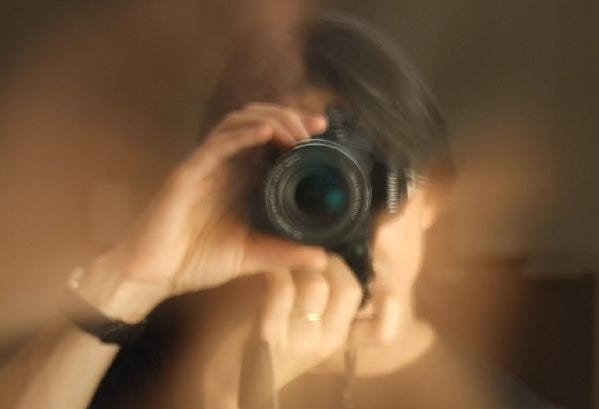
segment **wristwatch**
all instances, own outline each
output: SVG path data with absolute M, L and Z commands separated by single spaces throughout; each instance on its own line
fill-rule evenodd
M 77 293 L 84 270 L 78 267 L 72 275 L 58 305 L 59 312 L 73 324 L 81 330 L 95 337 L 104 343 L 124 346 L 129 345 L 136 341 L 144 332 L 146 325 L 146 319 L 136 324 L 130 324 L 118 319 L 113 319 L 105 315 Z

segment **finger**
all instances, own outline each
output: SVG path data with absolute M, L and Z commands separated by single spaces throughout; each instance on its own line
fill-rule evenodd
M 287 346 L 288 340 L 288 329 L 290 316 L 293 308 L 295 296 L 295 286 L 290 272 L 286 269 L 280 269 L 276 270 L 271 270 L 264 274 L 267 289 L 261 323 L 260 324 L 260 335 L 262 340 L 279 345 Z
M 219 138 L 224 133 L 229 133 L 233 131 L 237 131 L 242 128 L 250 128 L 262 125 L 269 127 L 273 130 L 273 141 L 278 142 L 286 146 L 292 146 L 297 142 L 296 138 L 286 126 L 275 115 L 247 109 L 240 111 L 236 111 L 228 115 L 210 134 L 206 139 Z
M 267 126 L 261 125 L 254 125 L 256 126 L 243 128 L 221 134 L 214 138 L 208 139 L 198 148 L 194 152 L 187 160 L 184 164 L 175 174 L 175 181 L 185 189 L 193 187 L 220 166 L 228 159 L 245 150 L 263 145 L 269 142 L 273 137 L 273 130 Z
M 318 115 L 310 114 L 309 116 L 305 116 L 304 123 L 308 130 L 311 135 L 318 135 L 323 133 L 327 130 L 328 124 L 328 120 L 326 116 L 322 115 Z
M 290 350 L 295 353 L 306 353 L 317 347 L 321 333 L 321 320 L 326 308 L 329 292 L 328 284 L 322 273 L 315 271 L 296 271 L 292 274 L 295 287 L 295 300 L 293 309 L 289 324 L 289 333 L 288 337 L 290 345 Z
M 284 128 L 288 130 L 290 135 L 297 141 L 305 140 L 310 138 L 310 133 L 298 111 L 288 108 L 284 108 L 276 105 L 260 104 L 249 104 L 247 110 L 266 117 L 273 118 L 281 124 Z
M 292 275 L 296 290 L 295 309 L 300 312 L 313 312 L 322 315 L 325 311 L 329 294 L 329 289 L 327 281 L 323 274 L 315 270 L 305 270 L 301 271 L 295 271 Z
M 298 141 L 309 139 L 310 135 L 315 135 L 326 131 L 327 121 L 325 115 L 304 113 L 294 109 L 271 104 L 254 103 L 247 106 L 248 110 L 259 114 L 277 119 L 289 132 Z
M 325 273 L 325 276 L 329 284 L 329 301 L 323 318 L 322 327 L 322 335 L 321 344 L 325 353 L 331 353 L 343 344 L 347 338 L 350 328 L 358 310 L 362 296 L 362 289 L 351 270 L 339 256 L 331 256 Z
M 279 268 L 286 268 L 304 270 L 322 270 L 326 266 L 327 260 L 325 251 L 319 247 L 307 246 L 298 244 L 274 236 L 252 231 L 246 242 L 246 245 L 241 265 L 241 274 L 249 274 L 261 272 Z
M 399 294 L 393 291 L 372 289 L 371 293 L 372 297 L 370 303 L 370 314 L 365 314 L 354 322 L 350 336 L 350 341 L 352 345 L 357 347 L 364 346 L 387 346 L 393 343 L 397 335 L 399 329 L 401 317 L 401 300 Z
M 244 126 L 235 127 L 231 126 L 218 127 L 191 156 L 186 163 L 176 174 L 176 180 L 183 182 L 184 187 L 195 184 L 218 167 L 225 161 L 243 151 L 252 148 L 264 145 L 271 141 L 285 147 L 292 147 L 296 141 L 285 129 L 281 124 L 271 118 L 267 119 L 247 116 L 237 113 L 229 120 L 239 125 L 243 122 Z M 318 117 L 312 117 L 307 121 L 313 129 L 320 128 L 326 128 L 326 119 Z

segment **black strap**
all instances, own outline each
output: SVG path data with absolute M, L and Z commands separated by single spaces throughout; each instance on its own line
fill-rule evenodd
M 69 289 L 65 291 L 61 304 L 59 304 L 59 312 L 79 328 L 89 334 L 94 336 L 104 343 L 126 346 L 137 340 L 144 332 L 146 325 L 146 321 L 144 320 L 136 324 L 129 324 L 121 320 L 109 318 L 80 296 L 75 292 Z

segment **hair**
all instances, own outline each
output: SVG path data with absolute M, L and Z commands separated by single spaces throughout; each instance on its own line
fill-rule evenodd
M 311 17 L 305 24 L 300 34 L 300 39 L 303 43 L 299 65 L 303 65 L 303 72 L 288 65 L 298 62 L 292 58 L 277 59 L 275 52 L 270 60 L 258 63 L 249 57 L 245 47 L 233 52 L 212 95 L 202 121 L 201 134 L 205 133 L 229 112 L 255 100 L 260 101 L 275 102 L 282 97 L 298 91 L 297 84 L 302 82 L 307 85 L 332 91 L 356 115 L 359 124 L 372 138 L 381 151 L 388 155 L 388 159 L 417 177 L 426 175 L 445 179 L 453 177 L 454 172 L 443 120 L 434 97 L 420 78 L 416 70 L 393 40 L 366 22 L 352 16 L 336 13 L 327 13 Z
M 391 39 L 368 24 L 353 17 L 337 14 L 326 14 L 314 18 L 305 31 L 304 60 L 307 79 L 310 85 L 327 88 L 342 99 L 356 115 L 361 126 L 370 133 L 375 142 L 389 156 L 389 160 L 397 161 L 402 166 L 417 174 L 442 158 L 447 166 L 448 145 L 444 124 L 435 100 L 403 53 Z

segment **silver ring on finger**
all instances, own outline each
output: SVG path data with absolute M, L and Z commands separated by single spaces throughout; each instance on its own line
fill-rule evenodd
M 321 313 L 312 311 L 295 311 L 293 315 L 298 318 L 304 321 L 306 321 L 312 323 L 316 323 L 321 321 L 323 316 Z

